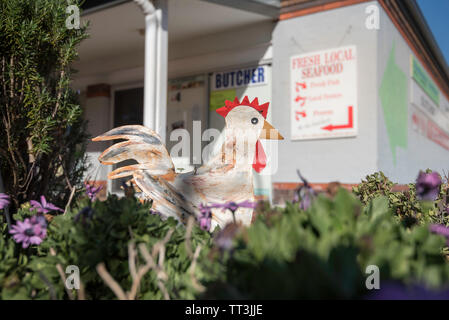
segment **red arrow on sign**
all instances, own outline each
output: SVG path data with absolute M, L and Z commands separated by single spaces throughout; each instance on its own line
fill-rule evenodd
M 350 106 L 348 108 L 348 123 L 344 125 L 333 125 L 331 124 L 327 126 L 321 128 L 321 129 L 331 131 L 337 129 L 344 129 L 353 128 L 353 108 L 354 107 Z

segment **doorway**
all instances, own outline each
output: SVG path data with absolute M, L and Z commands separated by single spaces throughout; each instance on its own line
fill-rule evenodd
M 114 101 L 113 120 L 113 128 L 125 125 L 143 125 L 143 119 L 144 93 L 143 87 L 134 87 L 125 89 L 115 90 L 113 96 Z M 112 193 L 122 193 L 122 189 L 120 187 L 123 183 L 130 179 L 130 177 L 126 177 L 124 178 L 119 178 L 111 181 L 110 189 Z M 126 160 L 112 166 L 112 170 L 121 167 L 138 163 L 134 160 Z

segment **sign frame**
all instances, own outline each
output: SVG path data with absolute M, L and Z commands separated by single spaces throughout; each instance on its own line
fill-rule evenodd
M 291 140 L 310 140 L 354 137 L 358 135 L 358 121 L 357 48 L 354 44 L 340 47 L 314 51 L 290 57 L 290 105 L 291 127 Z

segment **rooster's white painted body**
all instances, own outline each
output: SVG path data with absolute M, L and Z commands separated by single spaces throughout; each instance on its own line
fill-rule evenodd
M 264 168 L 265 157 L 258 138 L 273 139 L 283 139 L 281 135 L 265 120 L 269 103 L 259 106 L 256 98 L 251 104 L 246 96 L 240 104 L 237 98 L 234 102 L 226 101 L 226 106 L 216 111 L 225 117 L 226 124 L 224 142 L 219 153 L 195 171 L 180 174 L 176 173 L 170 156 L 157 133 L 150 129 L 139 125 L 131 125 L 115 128 L 93 139 L 93 141 L 101 141 L 119 139 L 128 140 L 113 145 L 104 151 L 99 159 L 102 164 L 115 164 L 125 160 L 132 159 L 136 160 L 138 164 L 122 167 L 111 172 L 107 178 L 113 179 L 130 176 L 146 197 L 153 200 L 152 209 L 157 211 L 164 217 L 173 217 L 184 223 L 190 215 L 196 217 L 200 215 L 199 206 L 202 205 L 231 202 L 254 201 L 253 180 L 253 168 L 259 171 Z M 217 225 L 223 227 L 233 219 L 232 214 L 221 209 L 212 209 L 212 231 Z M 244 225 L 250 225 L 254 209 L 244 208 L 239 208 L 235 214 L 236 220 Z

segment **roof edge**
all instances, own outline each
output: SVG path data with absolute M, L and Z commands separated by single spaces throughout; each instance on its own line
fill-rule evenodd
M 449 85 L 449 67 L 446 60 L 443 55 L 439 46 L 419 6 L 415 0 L 398 1 L 394 0 L 401 3 L 409 9 L 412 16 L 416 23 L 418 24 L 419 30 L 421 30 L 424 38 L 432 52 L 436 60 L 441 67 L 443 74 L 444 72 Z

